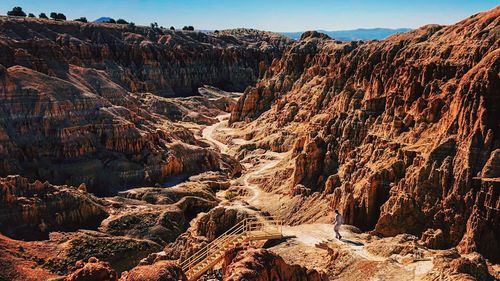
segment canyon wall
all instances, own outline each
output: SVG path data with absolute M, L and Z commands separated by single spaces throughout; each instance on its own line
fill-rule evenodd
M 72 21 L 62 21 L 9 17 L 0 17 L 0 63 L 7 68 L 17 64 L 62 79 L 67 79 L 71 65 L 98 70 L 130 92 L 152 92 L 158 95 L 169 96 L 176 96 L 197 94 L 197 88 L 205 84 L 216 86 L 226 90 L 241 91 L 255 82 L 274 58 L 279 58 L 283 49 L 292 41 L 278 34 L 247 29 L 229 30 L 208 35 L 200 32 L 187 32 L 145 27 L 112 24 L 83 23 Z
M 428 25 L 410 32 L 398 34 L 381 41 L 343 43 L 316 32 L 303 33 L 302 39 L 286 49 L 281 59 L 275 61 L 255 87 L 249 87 L 232 112 L 230 122 L 243 130 L 243 135 L 254 140 L 259 148 L 291 152 L 285 160 L 291 165 L 282 165 L 267 185 L 269 191 L 285 187 L 289 194 L 317 198 L 324 201 L 323 208 L 338 208 L 345 217 L 345 222 L 382 235 L 391 236 L 401 233 L 439 233 L 442 248 L 457 246 L 464 252 L 479 251 L 489 258 L 500 260 L 500 236 L 499 159 L 500 137 L 500 6 L 490 11 L 475 15 L 450 26 Z M 293 207 L 287 217 L 290 222 L 299 222 L 309 205 Z M 311 191 L 301 195 L 300 189 Z
M 207 144 L 197 140 L 192 131 L 173 123 L 172 112 L 167 108 L 170 102 L 162 102 L 161 96 L 177 96 L 197 94 L 198 87 L 205 84 L 219 85 L 230 90 L 240 90 L 254 82 L 275 57 L 279 57 L 283 48 L 289 43 L 288 39 L 271 33 L 244 30 L 208 35 L 196 32 L 185 32 L 126 26 L 5 17 L 0 17 L 0 176 L 19 174 L 32 180 L 47 180 L 54 184 L 87 185 L 89 191 L 99 195 L 108 195 L 133 186 L 162 184 L 173 176 L 184 177 L 207 170 L 216 170 L 233 165 L 230 159 L 222 159 L 218 152 L 209 149 Z M 211 122 L 199 114 L 190 118 L 197 122 Z M 214 101 L 213 109 L 222 106 Z M 136 93 L 149 90 L 152 94 Z M 209 107 L 205 97 L 202 102 Z M 155 100 L 152 107 L 149 100 Z

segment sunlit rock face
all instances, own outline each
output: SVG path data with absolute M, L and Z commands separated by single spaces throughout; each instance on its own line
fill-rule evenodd
M 134 268 L 128 272 L 123 273 L 120 279 L 122 281 L 151 281 L 149 280 L 168 281 L 173 280 L 186 281 L 187 277 L 185 275 L 176 263 L 171 261 L 160 261 L 150 265 L 141 265 Z
M 255 87 L 249 87 L 232 112 L 230 120 L 233 126 L 241 127 L 261 148 L 293 152 L 286 160 L 293 164 L 288 170 L 278 170 L 274 176 L 281 179 L 268 184 L 269 189 L 285 186 L 293 195 L 317 191 L 327 195 L 314 197 L 330 202 L 344 214 L 346 223 L 387 236 L 405 233 L 420 235 L 425 232 L 430 246 L 445 247 L 460 245 L 461 250 L 468 252 L 476 250 L 497 261 L 500 257 L 499 222 L 498 163 L 500 111 L 500 42 L 499 37 L 500 11 L 498 7 L 490 11 L 472 16 L 454 25 L 446 26 L 430 25 L 380 41 L 342 43 L 315 32 L 305 33 L 301 39 L 285 50 L 283 57 L 275 61 Z M 307 211 L 307 204 L 292 209 L 288 220 L 295 221 Z M 432 242 L 431 233 L 440 233 L 437 241 Z

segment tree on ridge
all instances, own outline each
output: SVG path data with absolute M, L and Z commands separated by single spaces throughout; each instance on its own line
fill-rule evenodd
M 10 16 L 26 17 L 26 13 L 23 11 L 21 7 L 14 7 L 12 10 L 7 12 L 7 15 Z
M 79 21 L 80 22 L 87 23 L 88 21 L 86 17 L 81 17 L 74 20 L 75 21 Z
M 66 20 L 66 16 L 65 15 L 61 13 L 51 12 L 50 15 L 51 18 L 55 20 Z

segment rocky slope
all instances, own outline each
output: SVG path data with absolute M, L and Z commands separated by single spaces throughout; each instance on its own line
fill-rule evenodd
M 396 35 L 382 41 L 342 43 L 316 32 L 305 33 L 300 40 L 285 50 L 282 59 L 275 61 L 258 84 L 246 90 L 231 115 L 230 122 L 243 130 L 239 135 L 257 143 L 257 148 L 291 152 L 265 184 L 267 188 L 301 198 L 302 202 L 286 208 L 289 222 L 297 223 L 313 219 L 312 206 L 328 209 L 330 204 L 344 214 L 346 223 L 387 236 L 409 233 L 428 238 L 430 247 L 445 248 L 456 246 L 464 253 L 478 251 L 493 260 L 500 260 L 500 214 L 498 150 L 500 146 L 500 99 L 500 6 L 490 11 L 472 16 L 456 24 L 448 26 L 429 25 L 410 32 Z
M 112 275 L 111 268 L 119 274 L 135 267 L 151 254 L 159 252 L 169 243 L 176 241 L 188 228 L 192 219 L 202 212 L 207 212 L 216 206 L 219 201 L 215 196 L 215 192 L 227 186 L 227 176 L 223 173 L 218 174 L 212 173 L 192 178 L 185 183 L 169 188 L 138 188 L 119 193 L 116 197 L 98 198 L 86 192 L 84 184 L 77 188 L 70 186 L 55 186 L 47 182 L 43 183 L 36 181 L 31 183 L 25 178 L 16 175 L 0 179 L 0 251 L 0 280 L 32 280 L 37 275 L 46 277 L 67 275 L 76 280 L 84 275 L 105 274 Z M 112 267 L 92 262 L 84 266 L 82 262 L 91 258 L 97 258 Z M 127 280 L 135 280 L 134 273 L 130 274 Z M 200 235 L 207 235 L 204 230 Z
M 202 123 L 212 122 L 206 112 L 217 108 L 224 109 L 231 106 L 230 94 L 227 98 L 209 96 L 199 97 L 199 104 L 203 103 L 206 109 L 198 113 L 180 104 L 169 110 L 169 101 L 159 96 L 177 96 L 198 94 L 198 87 L 205 84 L 218 85 L 230 90 L 241 89 L 254 82 L 275 57 L 279 57 L 288 40 L 272 33 L 252 41 L 236 32 L 232 35 L 209 35 L 193 32 L 175 32 L 149 28 L 114 25 L 0 17 L 0 177 L 18 173 L 32 180 L 48 180 L 52 183 L 78 185 L 85 182 L 90 192 L 102 195 L 112 194 L 135 185 L 161 184 L 176 175 L 186 176 L 209 170 L 220 170 L 226 161 L 216 152 L 206 149 L 207 145 L 198 141 L 190 130 L 173 123 L 181 120 Z

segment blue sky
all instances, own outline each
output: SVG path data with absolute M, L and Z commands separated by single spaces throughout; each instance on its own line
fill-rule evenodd
M 493 8 L 499 4 L 499 0 L 424 0 L 420 1 L 398 0 L 383 1 L 369 0 L 309 0 L 305 1 L 285 0 L 181 0 L 174 1 L 166 0 L 82 0 L 78 1 L 70 0 L 33 0 L 29 1 L 9 0 L 0 0 L 0 14 L 4 15 L 14 6 L 21 6 L 27 12 L 31 12 L 37 15 L 41 12 L 48 14 L 53 11 L 62 12 L 70 19 L 86 16 L 90 21 L 105 15 L 116 19 L 121 18 L 143 25 L 149 25 L 152 21 L 167 27 L 172 25 L 178 27 L 186 25 L 192 25 L 199 29 L 220 29 L 240 27 L 244 27 L 275 31 L 299 31 L 319 29 L 328 30 L 338 30 L 368 27 L 388 27 L 392 28 L 403 27 L 415 28 L 429 23 L 450 24 L 458 21 L 472 14 Z

